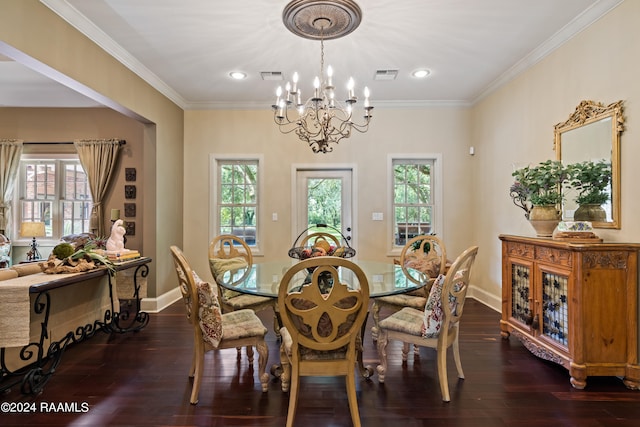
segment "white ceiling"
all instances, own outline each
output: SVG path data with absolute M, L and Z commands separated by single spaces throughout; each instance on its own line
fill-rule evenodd
M 334 81 L 338 96 L 351 75 L 356 82 L 357 91 L 368 85 L 373 106 L 410 106 L 452 104 L 469 105 L 535 63 L 621 2 L 613 0 L 356 0 L 364 13 L 362 23 L 354 32 L 340 39 L 325 41 L 325 64 L 334 67 Z M 314 76 L 319 74 L 320 42 L 301 38 L 288 31 L 282 23 L 282 11 L 288 0 L 40 0 L 46 5 L 183 108 L 268 108 L 275 99 L 275 89 L 281 82 L 261 80 L 260 72 L 280 71 L 288 80 L 295 70 L 300 74 L 300 88 L 309 96 Z M 65 87 L 40 74 L 37 66 L 10 61 L 8 56 L 23 62 L 0 44 L 0 74 L 0 106 L 90 106 L 93 101 Z M 397 79 L 389 81 L 373 81 L 376 70 L 398 70 Z M 410 76 L 411 71 L 423 67 L 430 69 L 431 75 L 421 81 Z M 227 74 L 236 70 L 248 73 L 247 80 L 233 81 Z

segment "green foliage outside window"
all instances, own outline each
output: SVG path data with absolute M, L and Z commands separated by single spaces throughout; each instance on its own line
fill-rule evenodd
M 220 192 L 219 199 L 219 226 L 220 234 L 233 234 L 243 238 L 250 245 L 255 245 L 258 196 L 258 166 L 257 161 L 231 161 L 220 164 L 219 171 Z
M 395 244 L 402 246 L 408 239 L 420 234 L 426 234 L 431 232 L 433 207 L 432 194 L 432 160 L 394 160 L 393 169 L 394 176 L 393 180 L 394 224 Z
M 339 230 L 341 229 L 342 184 L 341 179 L 310 179 L 308 182 L 308 216 L 309 228 L 316 224 L 327 224 Z M 327 229 L 321 231 L 327 232 Z

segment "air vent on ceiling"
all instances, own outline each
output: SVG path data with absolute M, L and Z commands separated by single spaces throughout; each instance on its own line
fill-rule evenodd
M 260 73 L 263 80 L 268 81 L 278 81 L 283 80 L 283 77 L 282 72 L 274 71 L 276 72 L 262 72 Z
M 394 70 L 393 69 L 389 70 L 377 70 L 374 77 L 374 80 L 382 81 L 391 80 L 395 80 L 398 74 L 398 70 Z

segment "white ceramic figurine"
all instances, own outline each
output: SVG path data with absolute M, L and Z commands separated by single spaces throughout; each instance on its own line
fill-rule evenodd
M 122 219 L 118 219 L 113 223 L 111 230 L 111 234 L 106 243 L 106 247 L 107 251 L 117 252 L 124 250 L 124 236 L 126 232 Z

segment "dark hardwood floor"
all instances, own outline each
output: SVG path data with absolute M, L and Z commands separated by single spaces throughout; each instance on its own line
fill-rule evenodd
M 189 405 L 191 382 L 187 376 L 192 354 L 192 337 L 181 300 L 159 314 L 152 314 L 150 324 L 139 333 L 108 335 L 101 333 L 89 340 L 68 348 L 56 373 L 39 396 L 23 396 L 16 389 L 0 397 L 0 402 L 34 402 L 38 408 L 36 413 L 0 413 L 0 426 L 81 426 L 284 426 L 289 395 L 281 393 L 279 381 L 274 378 L 267 393 L 261 393 L 256 368 L 252 370 L 244 356 L 238 361 L 235 349 L 206 354 L 207 367 L 201 388 L 199 405 Z M 358 395 L 362 424 L 366 427 L 457 426 L 461 427 L 536 426 L 640 426 L 640 392 L 626 389 L 619 378 L 589 377 L 586 390 L 572 389 L 566 369 L 532 356 L 515 338 L 503 341 L 499 332 L 499 314 L 472 299 L 466 306 L 461 331 L 461 353 L 466 379 L 458 381 L 451 356 L 449 366 L 451 403 L 442 403 L 437 377 L 433 351 L 423 349 L 418 360 L 411 358 L 404 366 L 401 361 L 399 343 L 389 344 L 390 362 L 385 385 L 379 384 L 375 375 L 371 380 L 358 379 Z M 331 378 L 304 378 L 296 421 L 298 427 L 334 427 L 351 425 L 343 379 Z M 365 341 L 365 363 L 375 366 L 378 360 L 375 346 L 368 332 Z M 278 362 L 278 344 L 271 329 L 267 337 L 270 347 L 270 365 Z M 77 403 L 81 412 L 55 411 L 45 412 L 40 408 Z M 267 326 L 271 326 L 268 310 L 259 314 Z M 88 404 L 88 411 L 82 412 L 82 404 Z

